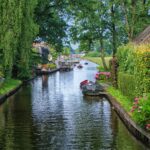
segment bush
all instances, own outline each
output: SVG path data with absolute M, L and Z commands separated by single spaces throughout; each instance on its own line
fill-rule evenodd
M 103 66 L 98 66 L 97 69 L 101 72 L 108 71 L 106 70 L 105 70 Z
M 4 77 L 2 66 L 0 64 L 0 78 Z
M 136 86 L 136 93 L 138 96 L 142 96 L 143 93 L 147 93 L 150 92 L 150 45 L 144 46 L 145 45 L 141 45 L 137 47 L 137 50 L 135 56 L 135 62 L 136 66 L 135 64 L 134 74 L 136 83 L 135 82 Z
M 122 76 L 121 74 L 119 84 L 122 89 L 124 85 L 125 87 L 123 88 L 127 89 L 125 85 L 127 85 L 125 82 L 126 82 L 131 85 L 128 85 L 129 88 L 129 90 L 131 86 L 132 88 L 134 83 L 135 87 L 133 90 L 135 90 L 135 92 L 134 92 L 136 96 L 143 96 L 143 94 L 148 93 L 149 93 L 150 89 L 150 45 L 138 45 L 138 46 L 131 44 L 127 44 L 129 45 L 119 47 L 118 49 L 117 56 L 119 64 L 119 71 L 123 73 L 132 74 L 133 76 L 133 80 L 135 81 L 132 81 L 131 76 L 126 76 L 126 80 L 121 77 Z M 133 97 L 133 94 L 130 95 L 127 91 L 129 97 Z
M 134 119 L 138 124 L 144 128 L 146 128 L 149 123 L 150 125 L 150 93 L 147 97 L 143 98 L 135 98 L 134 104 L 131 110 L 132 114 L 132 115 Z
M 47 64 L 47 68 L 50 69 L 56 69 L 56 64 L 50 63 L 52 64 Z
M 123 93 L 122 94 L 126 96 L 130 99 L 134 99 L 135 95 L 136 97 L 135 90 L 135 80 L 134 75 L 130 75 L 122 72 L 119 72 L 118 75 L 118 86 L 119 90 Z
M 132 74 L 134 73 L 135 59 L 134 60 L 135 56 L 134 52 L 135 50 L 135 46 L 131 44 L 127 44 L 129 45 L 124 45 L 118 48 L 117 53 L 117 57 L 119 64 L 119 70 L 120 72 L 124 72 Z

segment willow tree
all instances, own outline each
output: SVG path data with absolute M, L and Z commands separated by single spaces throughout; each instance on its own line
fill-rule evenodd
M 34 12 L 37 2 L 37 0 L 27 0 L 29 1 L 24 0 L 24 4 L 22 8 L 23 12 L 22 10 L 23 17 L 21 21 L 21 30 L 19 38 L 19 42 L 17 50 L 16 60 L 17 64 L 16 65 L 18 69 L 18 74 L 17 72 L 18 77 L 23 78 L 28 78 L 30 76 L 31 72 L 32 64 L 30 64 L 31 60 L 32 50 L 31 52 L 32 44 L 33 40 L 38 32 L 38 27 L 34 22 Z
M 26 74 L 23 74 L 24 70 L 29 70 L 29 64 L 31 45 L 33 38 L 35 34 L 35 31 L 37 31 L 37 26 L 34 24 L 33 19 L 34 9 L 36 5 L 36 1 L 38 0 L 27 0 L 29 1 L 23 0 L 19 0 L 21 1 L 15 0 L 0 0 L 0 51 L 0 55 L 2 62 L 3 70 L 6 78 L 7 77 L 11 77 L 12 75 L 12 71 L 14 67 L 18 69 L 14 69 L 17 71 L 16 76 L 22 77 L 27 76 L 27 72 Z M 21 74 L 18 75 L 17 73 Z
M 10 77 L 11 75 L 12 68 L 14 61 L 15 56 L 17 52 L 18 43 L 19 35 L 20 37 L 21 25 L 22 14 L 22 10 L 21 8 L 22 2 L 20 2 L 18 6 L 18 0 L 8 0 L 10 1 L 5 0 L 1 0 L 0 15 L 1 15 L 0 18 L 0 47 L 1 51 L 0 51 L 2 56 L 1 61 L 2 59 L 3 68 L 5 76 Z M 16 7 L 17 6 L 19 7 Z

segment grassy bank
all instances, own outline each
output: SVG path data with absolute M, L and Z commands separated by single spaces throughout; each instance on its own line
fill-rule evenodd
M 118 90 L 112 87 L 110 87 L 107 89 L 108 93 L 109 93 L 120 103 L 125 110 L 129 113 L 133 104 L 133 103 L 130 99 L 125 96 Z
M 107 90 L 107 92 L 113 96 L 116 100 L 118 102 L 121 104 L 122 108 L 124 108 L 128 114 L 129 114 L 133 121 L 134 121 L 141 127 L 150 133 L 150 108 L 149 110 L 150 102 L 150 94 L 149 94 L 145 97 L 137 98 L 139 97 L 134 98 L 134 100 L 132 100 L 123 95 L 120 91 L 112 87 L 109 87 Z
M 9 79 L 5 81 L 4 82 L 0 87 L 0 96 L 5 94 L 12 90 L 21 84 L 21 81 L 19 80 Z
M 103 63 L 102 62 L 101 57 L 84 57 L 84 59 L 88 60 L 97 64 L 103 67 Z M 113 57 L 105 57 L 106 63 L 109 68 L 109 60 Z

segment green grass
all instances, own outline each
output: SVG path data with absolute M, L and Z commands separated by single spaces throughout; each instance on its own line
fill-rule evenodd
M 21 81 L 20 80 L 8 79 L 5 81 L 4 82 L 1 86 L 0 84 L 0 95 L 3 95 L 7 93 L 15 88 L 21 84 Z
M 110 87 L 107 89 L 108 93 L 110 93 L 121 105 L 128 113 L 130 112 L 131 108 L 133 105 L 133 101 L 128 98 L 125 96 L 118 90 L 112 87 Z
M 97 64 L 103 67 L 103 63 L 102 62 L 101 57 L 84 57 L 84 59 L 88 60 Z M 109 60 L 113 57 L 105 57 L 107 67 L 108 66 L 109 68 Z

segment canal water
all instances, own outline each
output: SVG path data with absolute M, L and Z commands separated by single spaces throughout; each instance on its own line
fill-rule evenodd
M 58 72 L 48 76 L 42 76 L 37 78 L 28 85 L 23 87 L 18 93 L 11 97 L 4 103 L 0 107 L 0 150 L 146 150 L 147 148 L 134 138 L 128 131 L 111 106 L 107 99 L 103 98 L 87 98 L 83 96 L 79 86 L 80 82 L 85 79 L 94 80 L 94 75 L 96 72 L 96 65 L 92 63 L 84 66 L 84 61 L 82 61 L 84 68 L 80 69 L 76 68 L 72 71 L 68 72 Z

